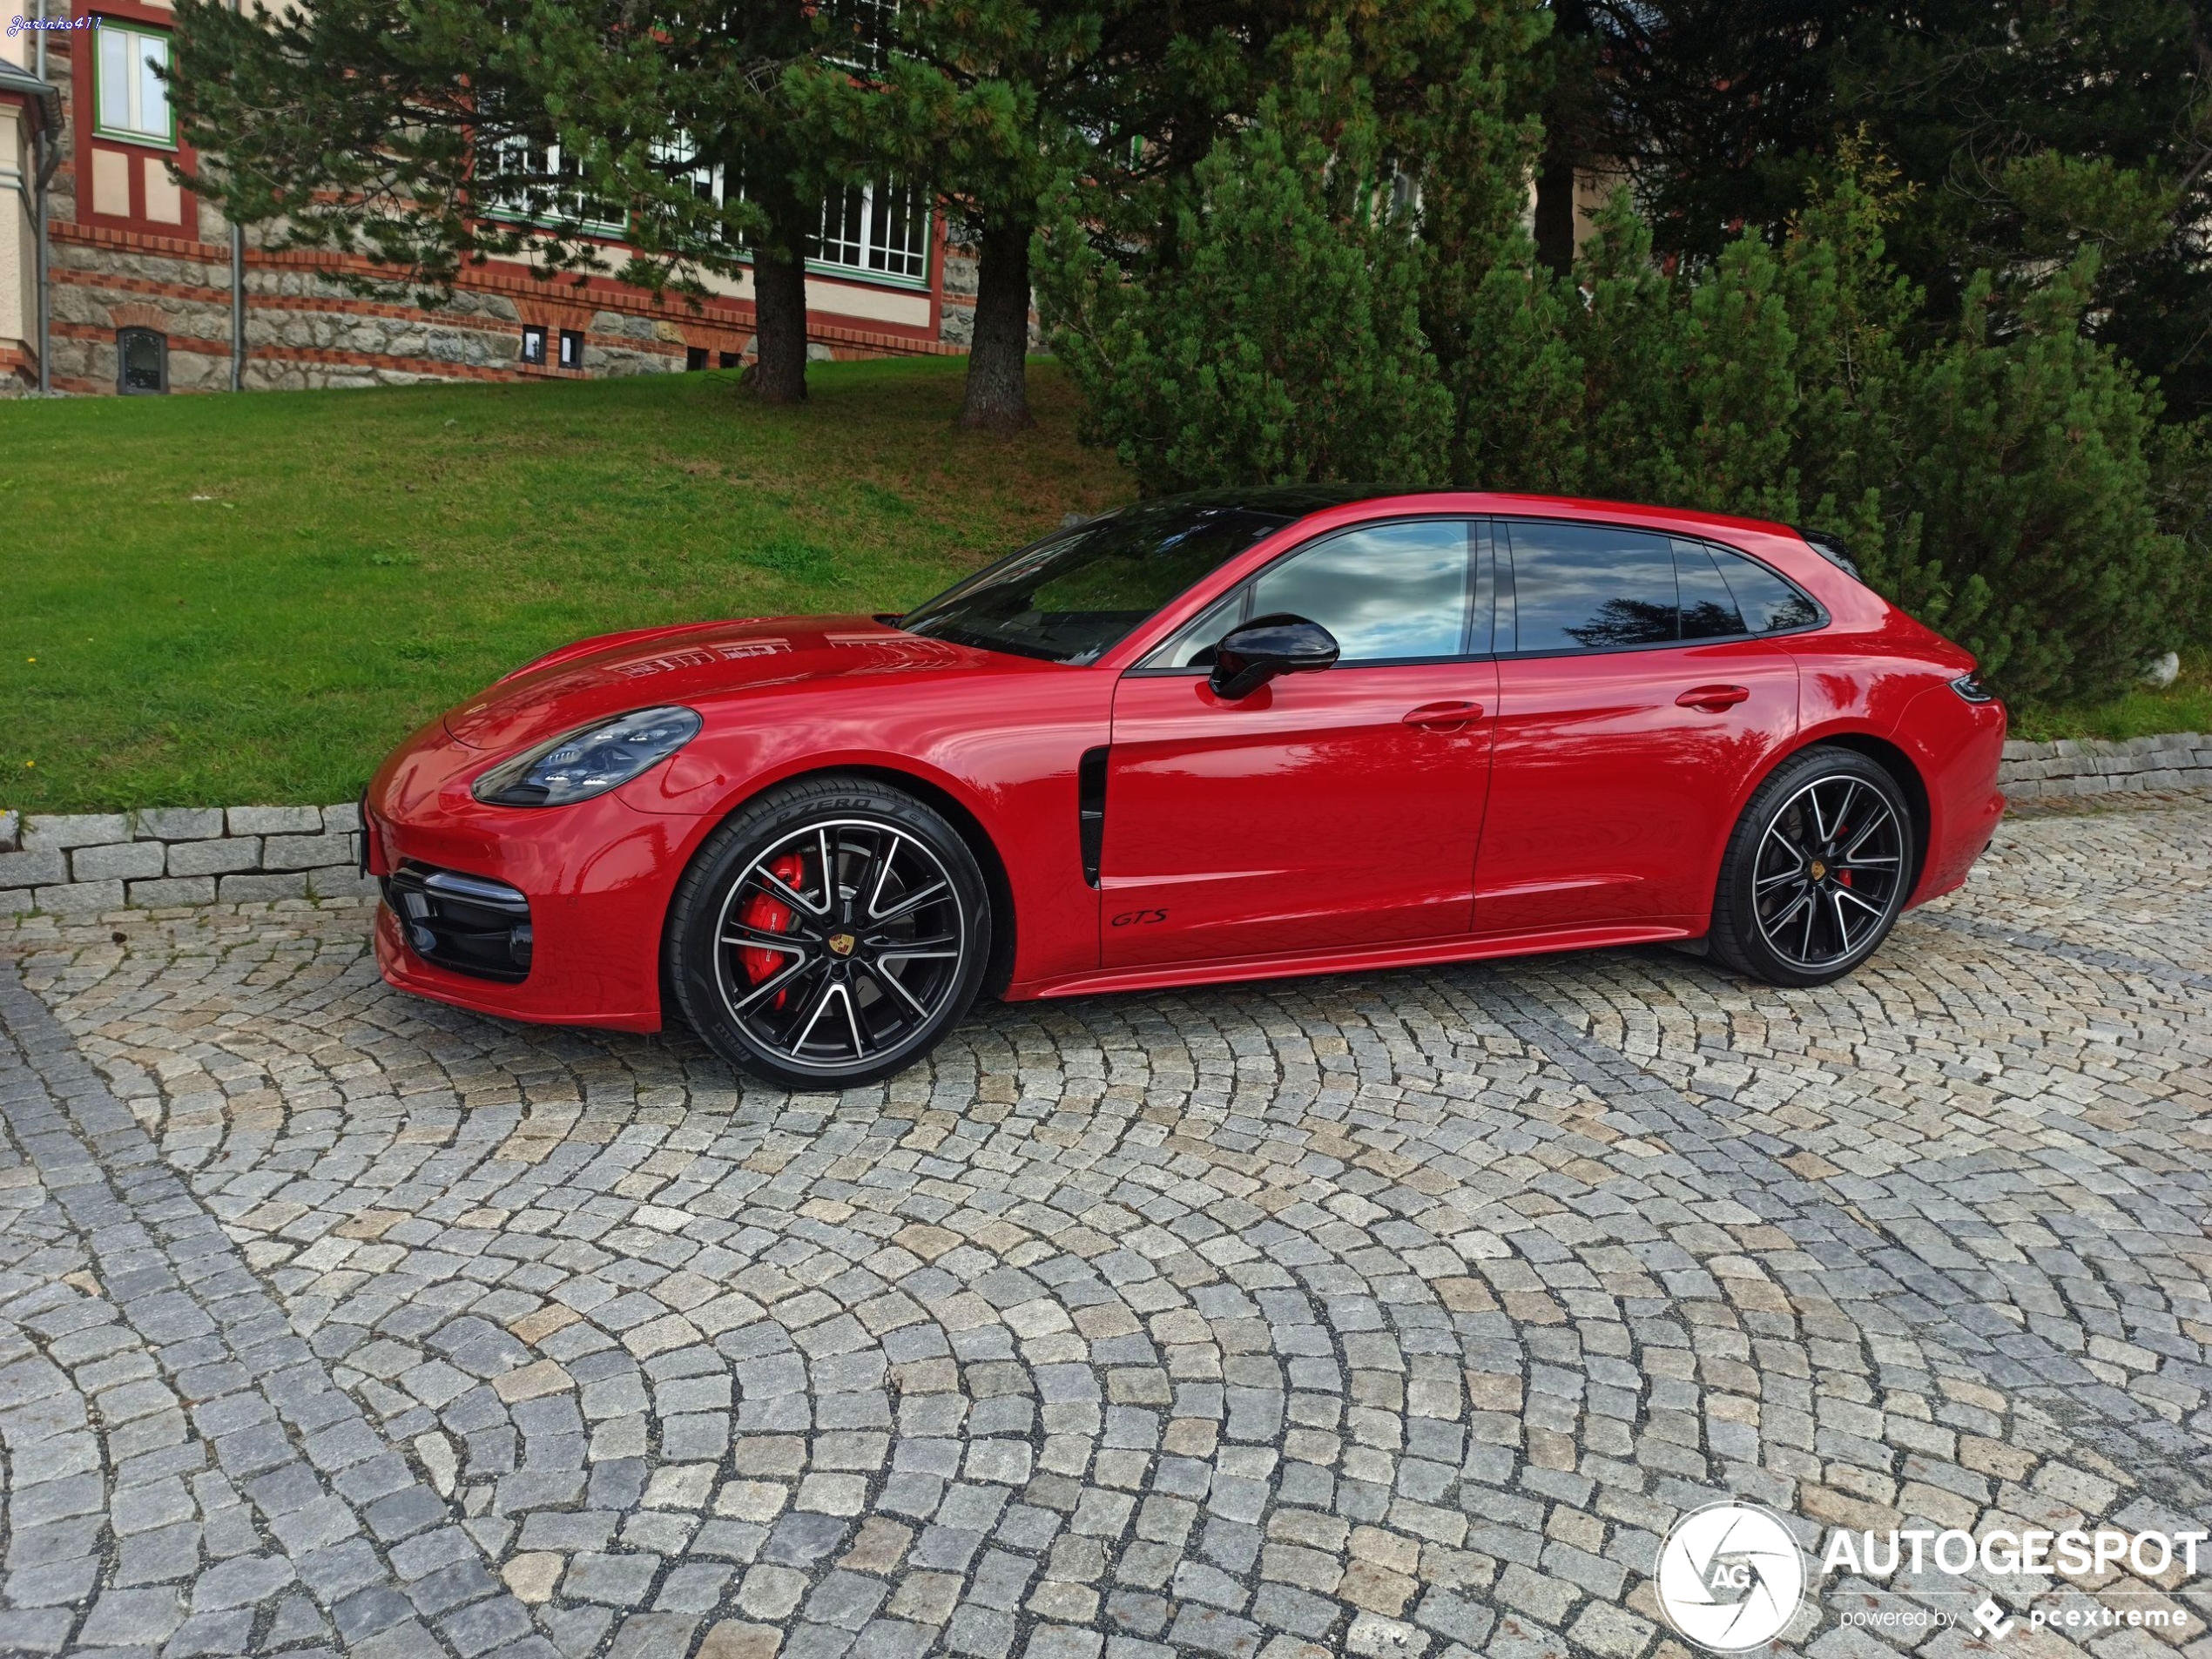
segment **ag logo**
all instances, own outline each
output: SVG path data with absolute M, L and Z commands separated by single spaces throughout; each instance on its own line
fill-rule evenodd
M 1683 1515 L 1666 1536 L 1658 1558 L 1656 1594 L 1674 1628 L 1691 1642 L 1715 1651 L 1733 1652 L 1762 1646 L 1778 1635 L 1800 1608 L 1804 1590 L 1804 1560 L 1780 1518 L 1758 1506 L 1730 1502 L 1710 1505 Z

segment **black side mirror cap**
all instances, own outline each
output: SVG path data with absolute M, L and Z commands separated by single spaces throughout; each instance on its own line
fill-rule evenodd
M 1278 613 L 1255 618 L 1224 635 L 1217 644 L 1209 684 L 1217 697 L 1233 702 L 1247 696 L 1279 674 L 1321 670 L 1335 664 L 1340 654 L 1338 642 L 1325 628 L 1308 619 L 1287 613 Z

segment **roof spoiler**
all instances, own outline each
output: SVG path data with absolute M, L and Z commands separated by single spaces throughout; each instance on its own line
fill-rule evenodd
M 1819 530 L 1801 529 L 1792 526 L 1792 529 L 1824 559 L 1857 580 L 1864 582 L 1864 577 L 1843 539 L 1830 533 Z

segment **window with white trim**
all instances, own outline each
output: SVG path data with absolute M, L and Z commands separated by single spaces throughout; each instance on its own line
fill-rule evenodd
M 651 148 L 654 161 L 670 168 L 673 178 L 685 184 L 700 201 L 719 209 L 728 204 L 725 165 L 718 162 L 696 162 L 697 147 L 688 134 L 678 134 L 673 140 L 656 141 Z M 711 239 L 717 243 L 736 244 L 739 239 L 725 227 L 717 226 Z M 738 199 L 744 199 L 741 185 L 737 193 Z
M 833 41 L 824 54 L 829 61 L 870 77 L 880 74 L 887 61 L 899 0 L 835 0 L 827 10 Z
M 821 265 L 919 281 L 927 279 L 930 217 L 927 194 L 918 185 L 887 179 L 873 185 L 850 186 L 833 193 L 824 204 L 819 235 L 810 239 L 809 255 Z
M 95 129 L 97 134 L 138 143 L 174 145 L 174 120 L 165 82 L 160 77 L 170 62 L 170 41 L 166 32 L 120 24 L 101 17 L 97 30 Z
M 598 234 L 619 237 L 628 229 L 626 215 L 617 205 L 591 199 L 581 188 L 581 165 L 556 143 L 540 145 L 525 138 L 501 140 L 491 151 L 496 214 L 553 226 L 573 226 Z

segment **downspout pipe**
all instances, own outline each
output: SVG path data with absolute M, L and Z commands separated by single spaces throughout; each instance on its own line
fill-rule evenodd
M 51 395 L 51 266 L 48 187 L 62 156 L 59 110 L 52 110 L 39 135 L 39 160 L 35 194 L 35 284 L 37 308 L 38 390 L 42 396 Z M 47 48 L 45 24 L 47 10 L 46 0 L 37 0 L 37 13 L 41 27 L 35 31 L 35 77 L 43 83 L 46 81 Z
M 246 354 L 246 298 L 244 278 L 244 236 L 242 226 L 233 221 L 230 229 L 232 355 L 229 388 L 235 393 L 243 389 L 243 375 Z M 241 10 L 241 0 L 230 0 L 234 16 Z

